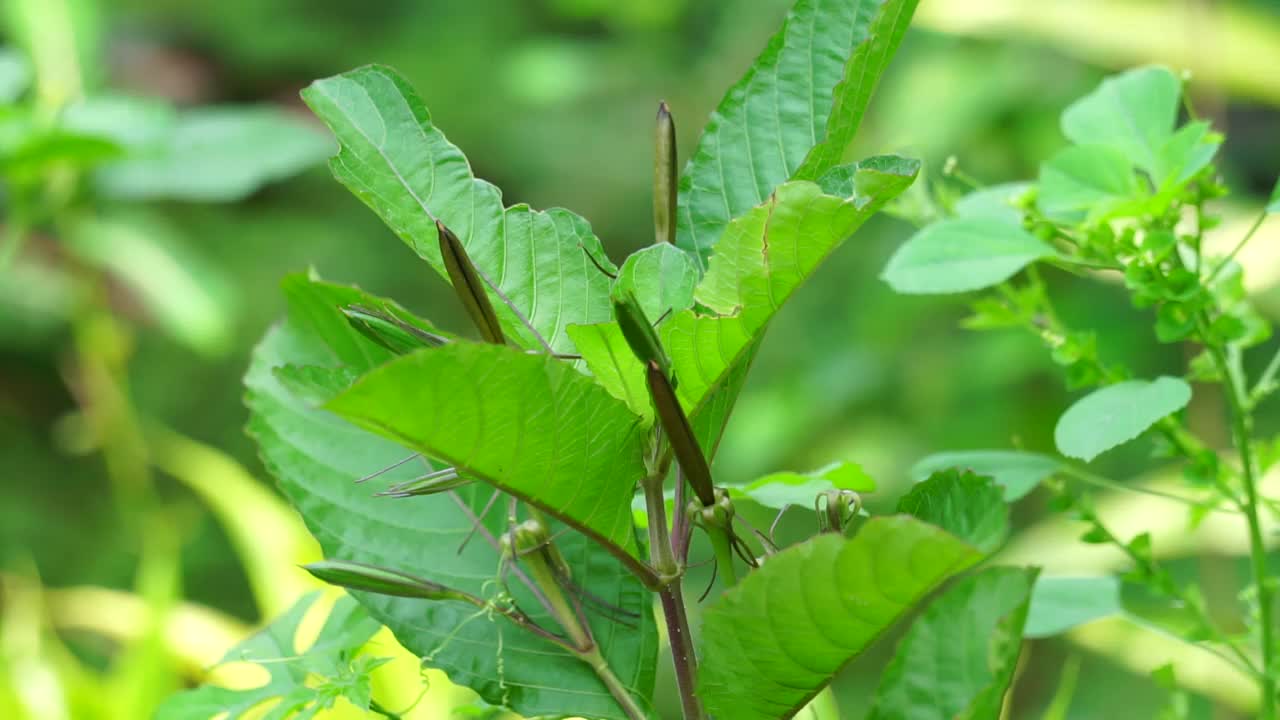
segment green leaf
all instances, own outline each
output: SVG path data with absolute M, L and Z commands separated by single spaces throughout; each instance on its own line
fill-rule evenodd
M 234 662 L 255 662 L 270 676 L 267 683 L 255 688 L 236 690 L 213 686 L 205 686 L 173 695 L 156 710 L 155 720 L 208 720 L 215 717 L 225 717 L 230 720 L 246 717 L 261 717 L 265 720 L 312 717 L 318 711 L 331 708 L 340 696 L 358 708 L 368 710 L 371 702 L 371 671 L 387 660 L 358 656 L 360 649 L 380 628 L 351 597 L 343 596 L 332 607 L 317 637 L 305 652 L 297 649 L 299 628 L 321 593 L 314 592 L 300 598 L 293 606 L 269 625 L 229 650 L 219 664 Z M 264 707 L 270 707 L 265 716 L 257 713 Z
M 619 270 L 613 292 L 633 292 L 645 314 L 652 322 L 657 323 L 671 312 L 688 308 L 693 304 L 694 289 L 699 279 L 698 269 L 688 254 L 669 244 L 663 243 L 644 248 L 630 255 Z
M 70 224 L 63 241 L 82 261 L 108 271 L 130 288 L 159 325 L 175 339 L 204 354 L 215 355 L 226 352 L 230 348 L 235 296 L 228 281 L 160 215 L 139 212 L 80 217 Z
M 1062 467 L 1061 461 L 1048 456 L 1023 451 L 978 450 L 937 453 L 923 458 L 912 467 L 910 474 L 914 482 L 922 482 L 935 473 L 952 468 L 970 471 L 978 475 L 991 476 L 1004 490 L 1004 501 L 1013 502 L 1023 497 Z
M 288 321 L 271 332 L 255 351 L 246 381 L 251 433 L 266 465 L 329 557 L 395 569 L 484 598 L 493 598 L 501 555 L 479 536 L 458 552 L 473 527 L 462 507 L 477 515 L 486 507 L 492 491 L 481 483 L 447 494 L 402 499 L 376 496 L 378 492 L 439 467 L 419 459 L 398 465 L 411 451 L 364 431 L 292 394 L 271 369 L 284 365 L 311 366 L 331 369 L 377 367 L 391 359 L 390 352 L 359 334 L 326 296 L 350 290 L 322 284 L 308 292 L 305 278 L 294 277 Z M 504 621 L 492 622 L 465 604 L 396 598 L 358 593 L 356 598 L 410 650 L 495 705 L 506 705 L 526 716 L 573 714 L 621 720 L 626 718 L 593 671 L 573 655 Z M 571 567 L 575 582 L 596 598 L 638 617 L 636 629 L 624 628 L 600 616 L 590 615 L 592 630 L 613 670 L 644 704 L 652 695 L 657 646 L 650 595 L 608 552 L 579 533 L 557 526 L 557 546 Z M 520 607 L 545 626 L 555 627 L 553 621 L 513 577 L 508 582 Z M 495 536 L 506 530 L 505 507 L 487 514 L 483 526 Z M 385 472 L 360 485 L 354 481 L 385 468 Z
M 951 469 L 935 473 L 926 480 L 913 486 L 898 502 L 897 511 L 914 516 L 943 529 L 985 553 L 991 553 L 1003 543 L 1009 532 L 1008 508 L 1003 500 L 1001 490 L 991 478 Z
M 1143 191 L 1130 160 L 1118 150 L 1106 145 L 1078 145 L 1065 148 L 1041 167 L 1037 205 L 1048 218 L 1069 221 L 1076 221 L 1088 218 L 1092 223 L 1107 219 L 1115 208 L 1140 195 Z
M 1124 610 L 1121 599 L 1121 583 L 1117 578 L 1109 576 L 1087 577 L 1068 577 L 1050 576 L 1037 579 L 1032 595 L 1031 607 L 1023 633 L 1027 638 L 1042 638 L 1061 634 L 1073 628 L 1095 620 L 1122 614 Z
M 267 107 L 206 107 L 181 113 L 161 139 L 140 148 L 128 158 L 103 168 L 95 178 L 100 191 L 112 197 L 130 199 L 172 199 L 202 202 L 230 202 L 246 197 L 267 184 L 290 177 L 320 162 L 331 150 L 330 141 L 308 124 L 281 110 Z
M 500 192 L 492 185 L 474 177 L 464 155 L 431 123 L 431 117 L 419 97 L 399 75 L 385 67 L 369 66 L 315 82 L 302 93 L 305 101 L 338 138 L 341 152 L 329 161 L 334 176 L 378 214 L 395 233 L 444 277 L 445 271 L 438 248 L 435 221 L 440 220 L 456 234 L 487 284 L 506 337 L 527 348 L 543 348 L 534 331 L 557 352 L 574 353 L 566 326 L 610 321 L 609 280 L 595 265 L 614 271 L 586 220 L 560 208 L 538 213 L 523 204 L 504 209 Z
M 1034 261 L 1056 256 L 1055 250 L 1020 227 L 1006 222 L 997 216 L 973 216 L 948 219 L 928 226 L 916 233 L 894 253 L 882 274 L 882 278 L 897 292 L 905 294 L 940 294 L 966 292 L 985 288 L 1003 282 Z
M 703 613 L 703 658 L 699 668 L 698 693 L 713 716 L 738 720 L 773 720 L 791 715 L 816 695 L 847 662 L 863 651 L 921 598 L 946 579 L 981 559 L 979 550 L 937 528 L 910 517 L 898 516 L 871 518 L 852 539 L 826 533 L 783 550 L 712 602 Z
M 1209 122 L 1197 121 L 1185 125 L 1172 135 L 1161 149 L 1158 166 L 1155 172 L 1156 181 L 1161 190 L 1166 190 L 1183 185 L 1199 172 L 1211 163 L 1222 142 L 1222 136 L 1212 132 Z
M 1097 89 L 1074 103 L 1064 111 L 1061 119 L 1062 129 L 1067 138 L 1077 145 L 1098 144 L 1110 146 L 1159 180 L 1163 179 L 1160 153 L 1173 133 L 1181 94 L 1181 84 L 1171 71 L 1162 67 L 1147 67 L 1133 70 L 1105 79 Z
M 643 423 L 623 405 L 569 365 L 548 355 L 533 355 L 508 347 L 461 342 L 398 358 L 365 375 L 346 392 L 329 402 L 327 408 L 356 424 L 423 453 L 446 461 L 463 471 L 538 506 L 622 554 L 634 556 L 637 550 L 629 506 L 635 485 L 645 476 Z
M 716 248 L 709 269 L 694 292 L 701 308 L 676 311 L 659 326 L 659 335 L 676 372 L 678 395 L 705 453 L 711 457 L 766 326 L 781 306 L 836 248 L 866 220 L 913 181 L 920 165 L 914 161 L 894 157 L 870 159 L 859 164 L 857 174 L 862 178 L 850 186 L 876 189 L 877 195 L 856 195 L 847 199 L 824 194 L 818 185 L 804 181 L 785 183 L 762 205 L 733 221 Z M 597 380 L 612 394 L 637 411 L 637 405 L 649 404 L 642 365 L 626 347 L 615 323 L 605 323 L 592 330 L 578 329 L 573 337 L 590 335 L 589 346 L 578 348 Z M 650 418 L 651 408 L 638 413 Z
M 791 178 L 816 180 L 837 164 L 853 138 L 880 77 L 895 52 L 919 0 L 798 0 L 783 24 L 749 70 L 727 93 L 713 114 L 680 181 L 677 245 L 694 253 L 701 268 L 732 219 L 765 202 L 779 185 Z
M 1037 570 L 994 566 L 958 581 L 924 611 L 911 625 L 882 676 L 868 720 L 951 720 L 955 718 L 999 718 L 1006 693 L 1012 682 L 1022 644 L 1023 632 Z
M 1269 199 L 1266 209 L 1266 213 L 1280 213 L 1280 179 L 1278 179 Z
M 728 488 L 731 497 L 751 500 L 763 506 L 780 510 L 789 505 L 812 506 L 818 495 L 832 489 L 846 489 L 861 493 L 872 492 L 877 487 L 874 481 L 857 463 L 837 462 L 808 473 L 786 472 L 773 473 L 758 479 L 745 486 L 732 486 Z
M 674 365 L 681 400 L 697 428 L 700 416 L 722 402 L 731 405 L 736 393 L 723 397 L 731 378 L 740 381 L 766 326 L 790 296 L 818 269 L 822 262 L 884 204 L 907 188 L 918 173 L 919 163 L 898 158 L 891 164 L 873 158 L 860 173 L 878 178 L 878 194 L 844 199 L 823 194 L 817 185 L 807 182 L 790 182 L 779 187 L 766 203 L 735 219 L 726 230 L 710 260 L 709 268 L 695 292 L 695 299 L 710 312 L 701 314 L 690 309 L 676 313 L 660 327 L 660 334 Z
M 1165 376 L 1152 381 L 1134 380 L 1103 387 L 1076 401 L 1060 418 L 1055 429 L 1055 441 L 1059 451 L 1068 456 L 1090 461 L 1103 452 L 1136 438 L 1158 421 L 1186 406 L 1191 397 L 1191 387 L 1179 378 Z

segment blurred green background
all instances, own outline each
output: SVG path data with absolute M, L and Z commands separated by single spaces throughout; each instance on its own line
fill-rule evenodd
M 277 282 L 288 272 L 313 267 L 328 280 L 355 283 L 459 331 L 467 325 L 443 283 L 315 162 L 328 148 L 296 95 L 308 81 L 372 61 L 393 65 L 420 90 L 437 123 L 510 202 L 570 207 L 590 220 L 615 262 L 650 241 L 651 119 L 658 99 L 671 103 L 685 151 L 723 92 L 751 61 L 785 14 L 788 0 L 378 0 L 224 0 L 215 4 L 172 0 L 48 0 L 45 7 L 91 18 L 80 53 L 85 88 L 166 99 L 179 107 L 269 104 L 317 146 L 298 151 L 303 173 L 257 187 L 233 204 L 157 191 L 122 203 L 88 193 L 66 203 L 84 218 L 113 220 L 120 208 L 147 218 L 125 226 L 148 237 L 140 251 L 107 230 L 85 235 L 47 218 L 15 218 L 17 190 L 5 189 L 6 228 L 22 223 L 29 236 L 0 287 L 0 718 L 140 718 L 171 689 L 192 681 L 236 639 L 308 586 L 293 565 L 309 553 L 245 435 L 240 381 L 250 348 L 284 309 Z M 1033 177 L 1039 162 L 1061 146 L 1057 114 L 1110 71 L 1154 61 L 1191 73 L 1196 106 L 1229 135 L 1220 164 L 1236 194 L 1222 203 L 1225 244 L 1252 218 L 1280 168 L 1280 10 L 1275 0 L 923 0 L 913 28 L 884 81 L 852 155 L 893 152 L 921 157 L 935 176 L 949 157 L 983 184 Z M 859 461 L 882 484 L 871 507 L 892 505 L 914 460 L 937 450 L 1011 447 L 1052 452 L 1052 427 L 1071 396 L 1034 339 L 1014 333 L 975 334 L 958 328 L 966 309 L 954 300 L 899 297 L 876 277 L 911 225 L 882 216 L 851 240 L 773 324 L 715 464 L 721 482 L 742 482 L 776 469 L 810 469 L 837 458 Z M 1030 645 L 1008 716 L 1040 717 L 1076 657 L 1081 671 L 1067 718 L 1153 718 L 1164 700 L 1149 671 L 1174 658 L 1200 717 L 1247 717 L 1247 693 L 1205 655 L 1117 623 Z M 1123 497 L 1113 509 L 1130 528 L 1157 527 L 1156 545 L 1186 576 L 1200 575 L 1212 606 L 1234 604 L 1241 529 L 1210 523 L 1190 533 L 1182 508 Z M 1147 314 L 1130 309 L 1121 287 L 1051 276 L 1070 324 L 1097 328 L 1105 357 L 1129 361 L 1139 375 L 1181 370 L 1181 351 L 1154 343 Z M 1073 544 L 1070 525 L 1047 518 L 1043 497 L 1035 493 L 1014 509 L 1022 529 L 1008 556 L 1065 571 L 1115 570 L 1116 558 Z M 1280 314 L 1280 227 L 1256 237 L 1243 259 L 1258 303 L 1274 318 Z M 838 688 L 847 717 L 859 717 L 859 697 L 874 685 L 880 652 L 846 674 Z M 1140 444 L 1100 460 L 1100 471 L 1125 479 L 1150 470 L 1149 447 Z M 432 676 L 432 690 L 410 716 L 448 718 L 467 698 Z M 407 706 L 422 688 L 411 658 L 380 686 Z M 147 289 L 174 261 L 201 293 Z M 1223 440 L 1216 403 L 1192 409 L 1197 427 Z M 214 169 L 192 162 L 168 182 L 197 182 Z M 19 12 L 7 13 L 8 44 L 25 44 Z M 1268 434 L 1280 426 L 1274 411 L 1261 421 Z M 175 251 L 157 257 L 150 241 Z

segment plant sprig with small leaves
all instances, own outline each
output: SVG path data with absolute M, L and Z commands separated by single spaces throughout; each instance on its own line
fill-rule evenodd
M 1057 495 L 1056 508 L 1073 514 L 1087 526 L 1082 541 L 1116 545 L 1132 563 L 1124 581 L 1162 600 L 1182 618 L 1174 633 L 1220 656 L 1258 684 L 1258 718 L 1278 718 L 1280 663 L 1275 580 L 1269 569 L 1263 522 L 1278 515 L 1276 503 L 1260 495 L 1260 474 L 1272 460 L 1261 450 L 1275 442 L 1255 433 L 1254 410 L 1274 392 L 1280 354 L 1252 381 L 1245 372 L 1244 355 L 1270 337 L 1270 326 L 1249 302 L 1236 256 L 1270 215 L 1280 211 L 1274 196 L 1228 253 L 1217 255 L 1205 247 L 1206 233 L 1221 223 L 1211 204 L 1227 193 L 1212 162 L 1224 138 L 1196 115 L 1178 125 L 1184 84 L 1168 69 L 1147 66 L 1109 78 L 1062 113 L 1060 126 L 1070 145 L 1042 164 L 1037 181 L 984 188 L 944 205 L 944 217 L 926 225 L 898 249 L 882 277 L 900 293 L 972 293 L 968 327 L 983 330 L 1019 328 L 1037 336 L 1064 371 L 1069 388 L 1091 390 L 1063 412 L 1053 435 L 1060 454 L 1085 462 L 1145 434 L 1156 439 L 1156 460 L 1179 464 L 1188 489 L 1180 495 L 1155 494 L 1190 506 L 1192 524 L 1211 512 L 1235 513 L 1248 540 L 1251 580 L 1242 590 L 1245 633 L 1236 633 L 1212 618 L 1195 585 L 1177 581 L 1157 560 L 1148 534 L 1120 538 L 1099 518 L 1092 499 L 1096 489 L 1128 489 L 1065 460 L 1010 451 L 946 454 L 923 461 L 922 468 L 971 467 L 1011 478 L 1021 494 L 1045 479 Z M 1069 327 L 1056 311 L 1040 267 L 1124 285 L 1134 307 L 1150 311 L 1156 342 L 1186 344 L 1197 351 L 1182 377 L 1135 378 L 1125 365 L 1108 359 L 1092 330 Z M 1189 430 L 1183 411 L 1193 396 L 1192 382 L 1222 397 L 1234 452 L 1221 451 Z M 1109 578 L 1096 578 L 1093 596 L 1101 615 L 1121 611 Z M 1042 586 L 1046 604 L 1060 592 L 1079 592 L 1079 585 L 1044 577 Z M 1167 686 L 1172 671 L 1156 679 Z

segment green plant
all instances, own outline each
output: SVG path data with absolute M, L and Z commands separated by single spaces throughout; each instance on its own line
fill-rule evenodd
M 314 83 L 302 96 L 340 141 L 331 171 L 453 287 L 484 342 L 458 337 L 364 291 L 301 274 L 284 280 L 290 314 L 258 347 L 246 379 L 251 431 L 266 462 L 330 559 L 309 568 L 317 577 L 346 587 L 403 645 L 492 703 L 528 716 L 651 717 L 660 637 L 653 608 L 656 595 L 674 672 L 678 710 L 684 718 L 785 718 L 807 706 L 815 717 L 837 717 L 828 686 L 834 675 L 937 587 L 984 560 L 1008 535 L 1007 507 L 992 479 L 950 471 L 938 472 L 902 498 L 896 516 L 865 517 L 858 494 L 875 486 L 854 464 L 837 464 L 809 474 L 778 473 L 749 484 L 716 482 L 709 463 L 764 332 L 780 307 L 849 235 L 914 181 L 919 164 L 893 155 L 840 165 L 878 80 L 911 21 L 915 0 L 800 2 L 757 60 L 720 103 L 683 173 L 677 174 L 673 120 L 665 104 L 658 110 L 654 194 L 656 243 L 615 266 L 585 220 L 568 211 L 505 207 L 497 188 L 473 177 L 466 159 L 439 131 L 410 85 L 388 68 L 369 66 Z M 881 680 L 872 717 L 996 717 L 1014 673 L 1035 569 L 993 567 L 965 576 L 938 597 L 906 634 Z M 817 534 L 788 547 L 743 522 L 738 503 L 815 507 Z M 698 633 L 687 616 L 684 581 L 694 539 L 706 536 L 724 592 L 702 609 Z M 921 684 L 946 691 L 922 695 Z
M 1155 557 L 1150 536 L 1117 537 L 1092 501 L 1096 488 L 1145 490 L 1140 485 L 1114 482 L 1068 460 L 1014 451 L 947 453 L 922 460 L 918 475 L 949 467 L 971 468 L 1000 478 L 1012 500 L 1045 481 L 1055 495 L 1055 508 L 1071 513 L 1087 526 L 1082 541 L 1116 545 L 1132 564 L 1123 578 L 1040 578 L 1027 632 L 1038 636 L 1054 634 L 1091 619 L 1119 613 L 1171 633 L 1224 658 L 1257 685 L 1258 718 L 1276 719 L 1280 668 L 1274 557 L 1268 546 L 1266 522 L 1276 518 L 1280 505 L 1260 492 L 1261 475 L 1275 462 L 1275 439 L 1259 435 L 1254 423 L 1255 409 L 1276 391 L 1280 353 L 1254 376 L 1245 354 L 1268 339 L 1271 328 L 1249 303 L 1236 255 L 1270 215 L 1280 211 L 1280 185 L 1247 231 L 1226 254 L 1207 250 L 1206 234 L 1220 223 L 1210 204 L 1227 193 L 1212 162 L 1223 138 L 1187 104 L 1188 121 L 1178 125 L 1183 85 L 1169 70 L 1149 66 L 1110 78 L 1061 114 L 1061 129 L 1071 144 L 1042 165 L 1037 181 L 979 189 L 957 199 L 945 181 L 932 194 L 936 216 L 896 251 L 883 272 L 886 282 L 902 293 L 976 293 L 966 326 L 981 330 L 1020 328 L 1037 336 L 1063 369 L 1070 388 L 1091 390 L 1060 415 L 1053 438 L 1061 455 L 1088 463 L 1107 451 L 1145 435 L 1153 439 L 1153 459 L 1181 470 L 1185 490 L 1160 496 L 1188 505 L 1193 528 L 1209 513 L 1235 513 L 1248 540 L 1248 578 L 1234 608 L 1214 615 L 1194 579 L 1180 578 Z M 1093 330 L 1071 327 L 1056 310 L 1040 265 L 1089 280 L 1122 284 L 1136 308 L 1149 310 L 1158 342 L 1186 344 L 1195 351 L 1181 377 L 1137 378 L 1131 369 L 1109 359 Z M 1204 395 L 1221 396 L 1234 453 L 1220 451 L 1192 430 L 1184 411 L 1193 396 L 1193 382 Z M 1161 672 L 1156 680 L 1171 685 L 1172 672 Z

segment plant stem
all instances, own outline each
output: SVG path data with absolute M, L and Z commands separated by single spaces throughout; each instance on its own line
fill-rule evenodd
M 703 524 L 704 528 L 711 543 L 720 574 L 726 585 L 730 587 L 737 584 L 737 574 L 733 563 L 734 555 L 728 532 L 725 528 L 706 523 Z
M 696 693 L 696 659 L 693 649 L 680 583 L 675 581 L 658 592 L 668 632 L 668 639 L 673 660 L 676 683 L 679 692 L 684 720 L 705 720 L 705 715 Z
M 1227 266 L 1254 235 L 1263 223 L 1267 217 L 1268 213 L 1264 210 L 1258 216 L 1247 232 L 1225 258 L 1214 268 L 1203 282 L 1203 286 L 1207 288 L 1222 270 Z
M 615 699 L 623 709 L 630 720 L 645 720 L 646 714 L 631 695 L 627 688 L 618 678 L 600 652 L 598 648 L 593 647 L 592 651 L 585 653 L 579 653 L 579 657 L 590 665 Z
M 1248 523 L 1252 574 L 1256 588 L 1262 660 L 1261 684 L 1262 698 L 1260 720 L 1275 720 L 1277 680 L 1273 673 L 1275 666 L 1275 641 L 1274 637 L 1273 596 L 1267 569 L 1267 552 L 1261 528 L 1256 472 L 1250 442 L 1252 435 L 1252 416 L 1245 404 L 1243 379 L 1237 368 L 1228 362 L 1221 346 L 1207 345 L 1226 382 L 1226 392 L 1233 442 L 1239 454 L 1245 496 L 1242 507 Z
M 684 720 L 703 720 L 705 716 L 696 693 L 696 661 L 681 589 L 682 566 L 678 564 L 668 531 L 663 492 L 663 475 L 656 473 L 642 482 L 648 516 L 651 562 L 666 584 L 658 590 L 664 618 Z M 683 484 L 683 479 L 677 470 L 677 481 Z M 678 517 L 682 508 L 676 507 Z

